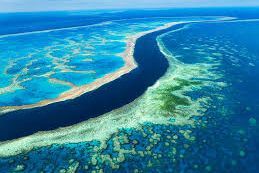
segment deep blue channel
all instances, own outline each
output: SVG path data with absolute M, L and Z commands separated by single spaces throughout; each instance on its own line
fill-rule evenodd
M 164 75 L 169 65 L 168 61 L 160 51 L 156 40 L 157 36 L 172 30 L 180 28 L 184 25 L 177 25 L 170 28 L 151 33 L 141 37 L 137 40 L 135 48 L 134 56 L 139 68 L 137 68 L 115 80 L 93 91 L 87 93 L 75 99 L 57 103 L 51 104 L 47 106 L 24 110 L 17 111 L 8 113 L 0 117 L 0 141 L 10 140 L 30 135 L 39 131 L 44 131 L 53 130 L 58 128 L 72 125 L 101 115 L 123 106 L 133 101 L 145 92 L 147 88 L 153 85 L 160 77 Z

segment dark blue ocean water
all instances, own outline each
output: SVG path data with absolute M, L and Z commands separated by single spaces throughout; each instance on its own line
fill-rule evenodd
M 98 23 L 105 21 L 124 19 L 154 17 L 175 17 L 198 16 L 231 16 L 245 18 L 254 18 L 258 17 L 258 8 L 244 8 L 214 8 L 198 9 L 194 8 L 180 9 L 149 10 L 145 10 L 109 11 L 73 11 L 49 12 L 27 13 L 0 13 L 0 25 L 5 27 L 0 27 L 0 35 L 7 34 L 11 34 L 24 32 L 35 31 L 50 29 L 65 28 L 63 27 L 83 26 Z
M 196 155 L 191 154 L 186 161 L 188 163 L 190 158 L 196 158 L 198 162 L 205 164 L 209 163 L 210 167 L 198 171 L 205 172 L 209 170 L 213 172 L 257 172 L 259 168 L 257 163 L 259 158 L 259 154 L 257 149 L 259 145 L 258 135 L 259 93 L 259 58 L 259 43 L 257 38 L 259 37 L 259 21 L 245 22 L 217 23 L 189 25 L 189 28 L 175 33 L 170 34 L 164 38 L 165 43 L 173 54 L 182 62 L 189 64 L 193 64 L 213 61 L 212 58 L 220 63 L 216 67 L 209 72 L 216 72 L 223 75 L 214 81 L 227 83 L 227 88 L 223 87 L 218 90 L 209 88 L 198 92 L 195 91 L 188 93 L 194 100 L 203 96 L 209 96 L 212 100 L 210 107 L 207 111 L 206 116 L 202 118 L 202 121 L 208 121 L 207 128 L 197 128 L 194 133 L 196 134 L 197 140 L 193 146 L 192 152 Z M 194 79 L 199 79 L 199 76 L 194 76 Z M 207 56 L 212 57 L 208 61 Z M 218 93 L 222 96 L 218 98 Z M 192 170 L 189 172 L 196 172 Z
M 189 125 L 176 127 L 171 125 L 157 125 L 150 123 L 143 124 L 139 129 L 122 129 L 112 135 L 106 142 L 107 146 L 103 148 L 99 141 L 71 144 L 55 145 L 35 149 L 35 150 L 12 157 L 0 159 L 0 170 L 7 172 L 18 168 L 25 172 L 55 172 L 75 166 L 77 172 L 88 172 L 101 169 L 105 172 L 135 172 L 139 171 L 150 172 L 212 172 L 241 173 L 246 172 L 253 173 L 258 172 L 259 153 L 258 149 L 259 145 L 258 121 L 259 117 L 259 41 L 259 21 L 238 22 L 189 24 L 187 28 L 177 32 L 170 33 L 163 38 L 163 42 L 169 51 L 180 61 L 185 64 L 213 63 L 217 62 L 214 68 L 206 73 L 219 74 L 219 78 L 207 79 L 200 79 L 194 73 L 193 80 L 220 82 L 227 84 L 223 87 L 207 87 L 187 93 L 193 100 L 205 96 L 211 99 L 210 105 L 204 116 L 192 117 L 196 123 L 195 128 Z M 215 9 L 201 10 L 193 9 L 186 11 L 182 10 L 150 11 L 143 12 L 137 11 L 123 12 L 119 14 L 107 14 L 97 20 L 104 20 L 105 17 L 118 18 L 142 16 L 197 15 L 225 15 L 238 17 L 242 19 L 259 18 L 258 9 Z M 196 140 L 189 140 L 180 132 L 189 129 Z M 137 41 L 142 44 L 156 35 L 151 34 Z M 121 150 L 130 152 L 123 154 L 123 158 L 119 157 L 121 153 L 116 147 L 119 141 Z M 136 55 L 143 55 L 141 44 L 136 47 Z M 156 134 L 161 134 L 160 140 L 155 142 L 150 140 Z M 149 52 L 149 55 L 162 56 L 156 52 Z M 129 140 L 127 142 L 123 141 L 124 136 Z M 70 25 L 62 23 L 62 27 Z M 104 159 L 105 156 L 114 160 Z M 131 152 L 134 148 L 137 153 Z M 161 69 L 157 72 L 163 73 Z M 161 59 L 163 63 L 168 64 Z

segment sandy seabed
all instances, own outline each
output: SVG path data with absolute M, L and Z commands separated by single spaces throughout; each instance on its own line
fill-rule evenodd
M 157 31 L 165 29 L 171 27 L 176 24 L 183 23 L 181 22 L 172 22 L 170 23 L 169 23 L 152 30 L 142 32 L 128 38 L 126 50 L 120 55 L 123 59 L 125 63 L 125 65 L 118 70 L 112 73 L 108 74 L 101 78 L 100 78 L 89 84 L 84 85 L 79 87 L 75 86 L 74 86 L 69 90 L 61 94 L 57 98 L 53 99 L 44 100 L 40 102 L 33 104 L 18 106 L 10 106 L 0 107 L 0 116 L 2 113 L 2 115 L 9 112 L 24 109 L 29 109 L 39 107 L 46 106 L 50 104 L 64 101 L 77 98 L 78 97 L 86 93 L 94 90 L 122 76 L 123 75 L 128 73 L 137 67 L 137 63 L 135 62 L 133 54 L 134 54 L 134 50 L 137 39 L 147 34 Z

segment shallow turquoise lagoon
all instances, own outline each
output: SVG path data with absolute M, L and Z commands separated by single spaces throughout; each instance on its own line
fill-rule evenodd
M 69 90 L 73 86 L 82 86 L 90 83 L 108 74 L 116 71 L 124 65 L 124 61 L 121 54 L 126 50 L 127 40 L 130 37 L 138 33 L 156 28 L 165 24 L 177 20 L 174 18 L 156 18 L 152 19 L 143 19 L 121 20 L 106 22 L 93 25 L 40 31 L 24 33 L 19 33 L 15 35 L 4 35 L 0 36 L 0 49 L 5 51 L 0 51 L 0 74 L 1 78 L 0 85 L 0 106 L 17 106 L 36 103 L 49 99 L 54 99 L 64 92 Z

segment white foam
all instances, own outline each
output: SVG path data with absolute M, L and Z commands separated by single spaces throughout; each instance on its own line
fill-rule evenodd
M 0 38 L 12 37 L 17 36 L 21 36 L 33 34 L 37 34 L 53 32 L 68 30 L 79 29 L 94 27 L 99 26 L 108 25 L 113 23 L 114 22 L 128 21 L 135 20 L 153 19 L 183 19 L 186 17 L 153 17 L 151 18 L 138 18 L 126 19 L 114 20 L 102 22 L 97 24 L 87 25 L 78 26 L 72 27 L 67 27 L 55 29 L 51 29 L 36 31 L 27 32 L 12 34 L 0 35 Z M 226 20 L 235 19 L 235 18 L 226 17 L 222 16 L 205 16 L 208 17 L 218 17 L 224 19 L 222 20 Z M 203 17 L 201 16 L 190 16 L 193 17 Z

